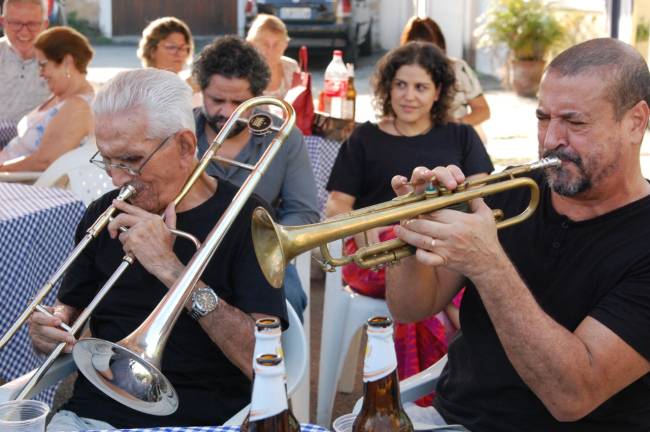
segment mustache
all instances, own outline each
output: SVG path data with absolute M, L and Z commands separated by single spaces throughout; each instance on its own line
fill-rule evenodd
M 579 155 L 571 154 L 564 150 L 560 149 L 556 149 L 554 150 L 550 150 L 544 153 L 543 156 L 544 158 L 551 157 L 555 157 L 563 161 L 571 162 L 580 168 L 584 168 L 582 159 Z

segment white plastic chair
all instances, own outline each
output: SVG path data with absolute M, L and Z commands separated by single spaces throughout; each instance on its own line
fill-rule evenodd
M 306 347 L 310 347 L 310 320 L 311 315 L 310 311 L 311 299 L 310 291 L 311 283 L 310 279 L 311 269 L 311 250 L 296 257 L 295 262 L 300 281 L 308 299 L 308 303 L 306 308 L 303 312 L 303 332 L 305 336 Z M 300 423 L 310 423 L 310 368 L 306 366 L 303 379 L 296 389 L 292 396 L 292 403 L 293 413 Z M 306 349 L 306 365 L 310 364 L 310 350 Z
M 53 187 L 59 185 L 61 181 L 67 177 L 67 188 L 87 205 L 107 192 L 115 188 L 110 178 L 105 171 L 89 163 L 90 158 L 97 152 L 97 147 L 93 139 L 92 141 L 78 148 L 64 154 L 51 164 L 39 177 L 34 184 L 34 186 L 46 187 Z
M 422 397 L 429 395 L 434 391 L 442 371 L 447 363 L 447 355 L 445 355 L 435 363 L 426 369 L 410 377 L 400 381 L 400 396 L 402 403 L 410 402 L 414 402 Z M 358 399 L 352 411 L 353 414 L 358 414 L 362 406 L 363 401 L 363 397 Z
M 281 335 L 287 373 L 287 388 L 288 396 L 291 396 L 302 383 L 307 366 L 308 349 L 302 325 L 296 313 L 287 301 L 287 309 L 289 320 L 289 328 Z M 76 370 L 75 364 L 71 355 L 65 354 L 58 358 L 53 365 L 27 396 L 31 397 L 59 382 Z M 1 386 L 0 391 L 0 402 L 11 400 L 15 398 L 35 371 L 34 370 Z M 248 413 L 251 405 L 248 405 L 227 421 L 224 425 L 240 425 Z
M 0 181 L 9 182 L 33 183 L 34 186 L 45 187 L 63 187 L 71 190 L 73 194 L 83 201 L 86 205 L 114 188 L 110 177 L 101 169 L 89 163 L 89 159 L 93 156 L 97 149 L 94 139 L 82 146 L 68 152 L 59 157 L 44 172 L 6 172 L 0 173 Z
M 340 391 L 351 392 L 354 387 L 357 361 L 360 347 L 361 332 L 368 318 L 377 315 L 389 316 L 389 312 L 385 301 L 358 294 L 343 286 L 341 268 L 337 267 L 336 271 L 326 275 L 323 317 L 321 338 L 316 421 L 321 426 L 328 427 L 331 423 L 331 414 L 339 380 L 340 380 Z M 340 256 L 342 251 L 342 241 L 337 241 L 329 244 L 332 256 Z

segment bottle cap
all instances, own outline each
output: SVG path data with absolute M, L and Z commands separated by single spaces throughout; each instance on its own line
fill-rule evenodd
M 389 317 L 383 316 L 375 316 L 368 319 L 367 324 L 369 327 L 380 328 L 386 328 L 390 326 L 392 326 L 392 321 Z
M 280 322 L 278 318 L 272 317 L 268 317 L 266 318 L 262 318 L 257 320 L 255 325 L 258 331 L 262 331 L 268 329 L 272 329 L 279 328 L 280 326 Z
M 342 51 L 340 50 L 334 50 L 333 52 L 333 56 L 337 56 L 341 57 L 342 55 Z

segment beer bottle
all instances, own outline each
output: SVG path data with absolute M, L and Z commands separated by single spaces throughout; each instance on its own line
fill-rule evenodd
M 281 344 L 281 328 L 280 319 L 270 317 L 268 318 L 257 319 L 255 327 L 255 345 L 253 357 L 253 367 L 254 375 L 257 368 L 256 363 L 256 359 L 264 354 L 270 353 L 274 354 L 282 359 L 279 366 L 282 372 L 283 380 L 285 387 L 285 399 L 286 397 L 286 368 L 283 360 L 284 356 Z M 288 404 L 289 432 L 300 432 L 300 424 L 291 411 L 290 400 Z M 241 432 L 246 432 L 248 428 L 250 412 L 240 428 Z
M 251 432 L 289 432 L 289 412 L 284 381 L 284 370 L 281 357 L 275 354 L 263 354 L 255 359 L 255 375 L 250 412 L 247 418 L 242 425 L 241 430 Z
M 350 63 L 346 64 L 348 75 L 348 80 L 346 94 L 345 99 L 343 103 L 342 116 L 343 119 L 354 121 L 355 119 L 355 109 L 357 92 L 354 86 L 354 65 Z
M 367 331 L 368 339 L 364 364 L 364 395 L 362 408 L 353 424 L 352 432 L 384 432 L 391 431 L 408 432 L 415 431 L 401 404 L 397 371 L 397 363 L 393 340 L 393 333 L 392 320 L 387 317 L 377 316 L 369 319 L 367 323 Z

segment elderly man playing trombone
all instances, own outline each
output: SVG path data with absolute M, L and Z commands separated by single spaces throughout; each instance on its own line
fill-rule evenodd
M 462 334 L 450 344 L 447 365 L 438 381 L 434 413 L 442 422 L 460 423 L 472 431 L 649 431 L 650 423 L 650 185 L 640 171 L 640 147 L 649 119 L 650 76 L 646 62 L 632 47 L 614 39 L 595 39 L 570 48 L 551 61 L 541 83 L 537 113 L 540 155 L 560 158 L 561 166 L 547 169 L 544 176 L 533 176 L 541 191 L 538 211 L 525 222 L 497 232 L 491 208 L 503 209 L 507 218 L 525 208 L 530 194 L 518 188 L 488 199 L 489 208 L 480 198 L 471 202 L 471 214 L 446 209 L 403 223 L 396 233 L 403 240 L 417 247 L 416 256 L 389 270 L 387 281 L 387 303 L 396 320 L 410 322 L 436 312 L 446 305 L 461 286 L 467 286 L 460 312 Z M 412 182 L 419 183 L 432 177 L 452 190 L 465 178 L 457 167 L 415 170 Z M 401 195 L 410 188 L 404 177 L 393 178 L 394 189 Z
M 92 314 L 89 325 L 92 336 L 111 341 L 122 340 L 144 321 L 179 277 L 195 251 L 195 245 L 170 233 L 170 227 L 188 232 L 202 241 L 231 202 L 237 190 L 234 186 L 203 173 L 176 207 L 172 203 L 197 165 L 196 139 L 191 104 L 191 89 L 174 74 L 156 69 L 147 69 L 121 73 L 98 93 L 94 104 L 98 153 L 92 161 L 106 170 L 118 188 L 131 184 L 137 192 L 128 202 L 116 201 L 117 191 L 106 194 L 90 206 L 78 227 L 77 240 L 83 236 L 87 227 L 111 204 L 121 211 L 86 249 L 66 274 L 58 295 L 55 319 L 36 312 L 31 316 L 30 329 L 34 347 L 48 353 L 60 341 L 68 341 L 67 352 L 76 342 L 73 337 L 55 327 L 61 322 L 70 323 L 91 301 L 100 287 L 110 278 L 126 252 L 137 260 L 116 283 Z M 253 196 L 247 200 L 195 288 L 194 295 L 175 325 L 164 350 L 162 370 L 179 395 L 179 407 L 173 415 L 155 416 L 140 413 L 105 396 L 80 374 L 75 384 L 72 397 L 53 418 L 47 431 L 164 426 L 221 424 L 249 402 L 252 357 L 254 342 L 254 320 L 262 316 L 277 316 L 286 322 L 286 307 L 282 291 L 272 289 L 264 279 L 254 256 L 250 234 L 251 211 L 262 203 Z

